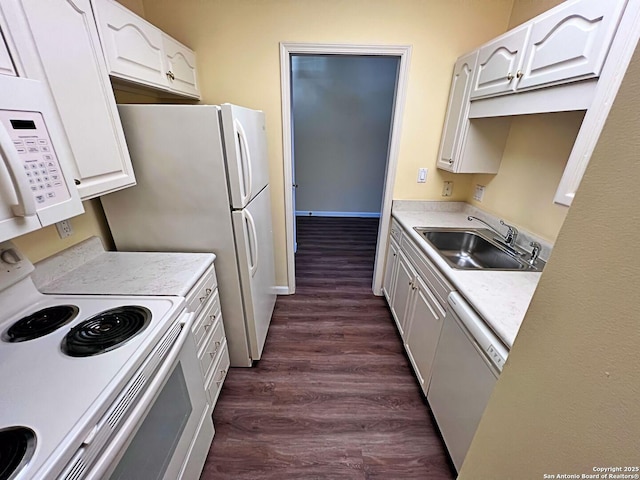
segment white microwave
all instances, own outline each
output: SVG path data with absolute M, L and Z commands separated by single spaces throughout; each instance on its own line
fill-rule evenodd
M 77 189 L 66 166 L 73 157 L 51 93 L 46 83 L 21 76 L 20 47 L 13 43 L 10 34 L 0 14 L 1 30 L 0 47 L 0 242 L 80 214 L 84 211 Z M 28 54 L 32 54 L 31 46 L 24 46 Z

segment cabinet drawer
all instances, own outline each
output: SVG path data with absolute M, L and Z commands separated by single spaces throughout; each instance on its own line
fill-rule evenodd
M 218 290 L 216 289 L 197 319 L 194 323 L 193 330 L 198 350 L 200 349 L 208 333 L 211 332 L 215 325 L 216 319 L 220 312 L 220 306 Z
M 425 254 L 421 252 L 418 248 L 407 236 L 403 236 L 402 240 L 401 247 L 409 259 L 413 266 L 417 269 L 419 274 L 432 291 L 442 306 L 445 307 L 447 303 L 447 298 L 450 292 L 454 290 L 452 286 L 439 272 L 437 268 L 427 259 Z
M 392 218 L 391 221 L 390 233 L 391 237 L 395 239 L 398 244 L 400 243 L 402 235 L 402 228 L 399 224 L 396 219 Z
M 215 366 L 212 370 L 209 377 L 208 377 L 205 385 L 205 389 L 208 393 L 210 399 L 210 403 L 212 408 L 215 406 L 230 365 L 229 357 L 226 342 L 225 342 Z
M 207 302 L 207 301 L 214 293 L 217 286 L 217 281 L 213 263 L 211 266 L 199 280 L 186 297 L 187 305 L 187 312 L 197 312 L 201 310 Z
M 223 344 L 225 344 L 225 334 L 221 319 L 221 315 L 219 313 L 214 324 L 212 334 L 206 341 L 203 350 L 199 353 L 198 357 L 200 361 L 204 378 L 208 378 L 211 369 L 218 357 L 222 349 Z

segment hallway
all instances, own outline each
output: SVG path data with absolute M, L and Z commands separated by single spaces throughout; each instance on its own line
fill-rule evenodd
M 203 480 L 226 479 L 430 479 L 451 479 L 455 476 L 410 366 L 384 298 L 373 296 L 371 288 L 378 219 L 298 217 L 298 251 L 296 255 L 296 295 L 278 297 L 262 359 L 251 369 L 231 369 L 213 415 L 216 433 L 202 476 Z

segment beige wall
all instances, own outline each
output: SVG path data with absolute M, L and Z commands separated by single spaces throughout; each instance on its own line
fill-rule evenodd
M 55 225 L 49 226 L 22 236 L 12 239 L 15 244 L 33 263 L 59 252 L 92 236 L 97 236 L 101 238 L 104 246 L 108 249 L 112 248 L 113 243 L 111 235 L 105 220 L 101 205 L 98 199 L 82 202 L 86 213 L 69 219 L 74 233 L 69 237 L 61 240 L 58 234 Z
M 471 184 L 466 201 L 484 210 L 492 213 L 521 228 L 536 234 L 552 242 L 555 240 L 569 208 L 553 203 L 553 199 L 584 116 L 584 112 L 564 112 L 558 113 L 513 117 L 500 169 L 497 175 L 471 175 Z M 473 196 L 476 184 L 486 186 L 482 203 L 475 201 Z
M 394 197 L 404 199 L 441 198 L 442 179 L 454 179 L 455 200 L 465 198 L 469 180 L 436 171 L 435 164 L 444 117 L 452 67 L 457 57 L 506 30 L 513 0 L 495 0 L 483 2 L 463 0 L 328 0 L 213 1 L 193 0 L 145 0 L 144 11 L 147 19 L 196 51 L 204 103 L 232 102 L 265 111 L 267 122 L 276 252 L 277 284 L 286 284 L 283 172 L 280 83 L 279 41 L 371 44 L 409 44 L 413 46 Z M 429 177 L 426 184 L 416 184 L 418 167 L 429 167 Z
M 508 28 L 510 29 L 515 27 L 554 7 L 566 0 L 514 0 Z
M 640 370 L 638 366 L 640 338 L 636 300 L 640 276 L 640 263 L 624 253 L 637 244 L 640 220 L 636 196 L 640 179 L 640 136 L 640 49 L 637 49 L 590 162 L 503 372 L 480 424 L 459 478 L 472 480 L 516 478 L 521 479 L 542 479 L 544 474 L 590 474 L 595 466 L 638 466 L 638 435 L 640 431 Z

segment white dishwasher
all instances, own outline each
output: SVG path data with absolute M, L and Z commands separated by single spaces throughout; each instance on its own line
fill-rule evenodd
M 440 338 L 436 350 L 427 398 L 446 445 L 457 471 L 460 469 L 508 353 L 504 346 L 483 321 L 458 293 L 452 292 L 448 297 L 448 305 Z

